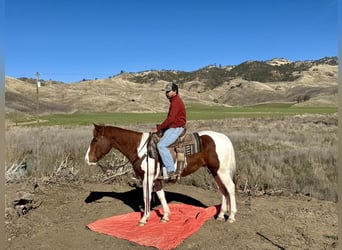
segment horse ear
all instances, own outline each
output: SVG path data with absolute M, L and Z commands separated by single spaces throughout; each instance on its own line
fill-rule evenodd
M 94 132 L 95 132 L 102 135 L 104 134 L 104 126 L 102 125 L 98 125 L 94 123 L 93 122 L 94 128 Z
M 99 133 L 100 133 L 101 128 L 102 127 L 98 125 L 94 123 L 93 122 L 94 128 L 94 133 L 95 131 Z

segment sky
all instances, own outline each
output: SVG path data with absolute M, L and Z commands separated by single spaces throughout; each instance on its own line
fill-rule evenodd
M 5 0 L 5 75 L 13 77 L 35 77 L 35 73 L 39 71 L 41 79 L 62 81 L 68 83 L 76 82 L 86 79 L 107 78 L 123 72 L 139 72 L 149 70 L 180 70 L 190 72 L 211 65 L 223 66 L 236 65 L 249 60 L 265 61 L 275 58 L 285 58 L 291 61 L 317 60 L 324 57 L 338 55 L 338 0 L 213 0 L 207 1 L 187 0 L 31 0 Z

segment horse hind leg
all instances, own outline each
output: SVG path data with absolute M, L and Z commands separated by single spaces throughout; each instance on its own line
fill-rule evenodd
M 228 218 L 228 222 L 231 223 L 235 222 L 235 215 L 237 211 L 236 207 L 235 190 L 235 185 L 230 175 L 228 178 L 224 178 L 219 176 L 221 175 L 216 175 L 215 180 L 218 186 L 220 191 L 222 194 L 222 200 L 221 209 L 218 215 L 217 219 L 220 220 L 225 220 L 224 215 L 229 211 L 230 213 Z
M 225 219 L 225 215 L 228 210 L 227 207 L 227 202 L 226 195 L 225 193 L 227 192 L 220 179 L 219 176 L 215 176 L 215 180 L 217 184 L 219 190 L 220 190 L 222 198 L 221 207 L 220 211 L 217 217 L 217 220 L 222 221 L 226 220 Z

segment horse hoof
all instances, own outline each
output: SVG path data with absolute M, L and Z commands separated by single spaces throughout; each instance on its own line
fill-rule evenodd
M 235 219 L 228 219 L 228 223 L 232 224 L 233 223 L 235 222 Z
M 166 223 L 170 221 L 167 219 L 163 219 L 163 217 L 160 221 L 160 223 Z
M 136 225 L 140 227 L 145 226 L 146 223 L 141 222 L 137 222 L 139 223 Z
M 225 221 L 225 218 L 223 217 L 217 217 L 217 219 L 215 220 L 220 221 Z

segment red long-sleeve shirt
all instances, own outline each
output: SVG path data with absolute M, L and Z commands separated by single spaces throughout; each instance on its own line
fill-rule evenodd
M 186 113 L 185 106 L 181 98 L 177 95 L 175 95 L 169 100 L 170 102 L 169 110 L 167 118 L 164 120 L 162 124 L 156 126 L 158 131 L 164 130 L 168 128 L 185 127 L 186 123 Z

